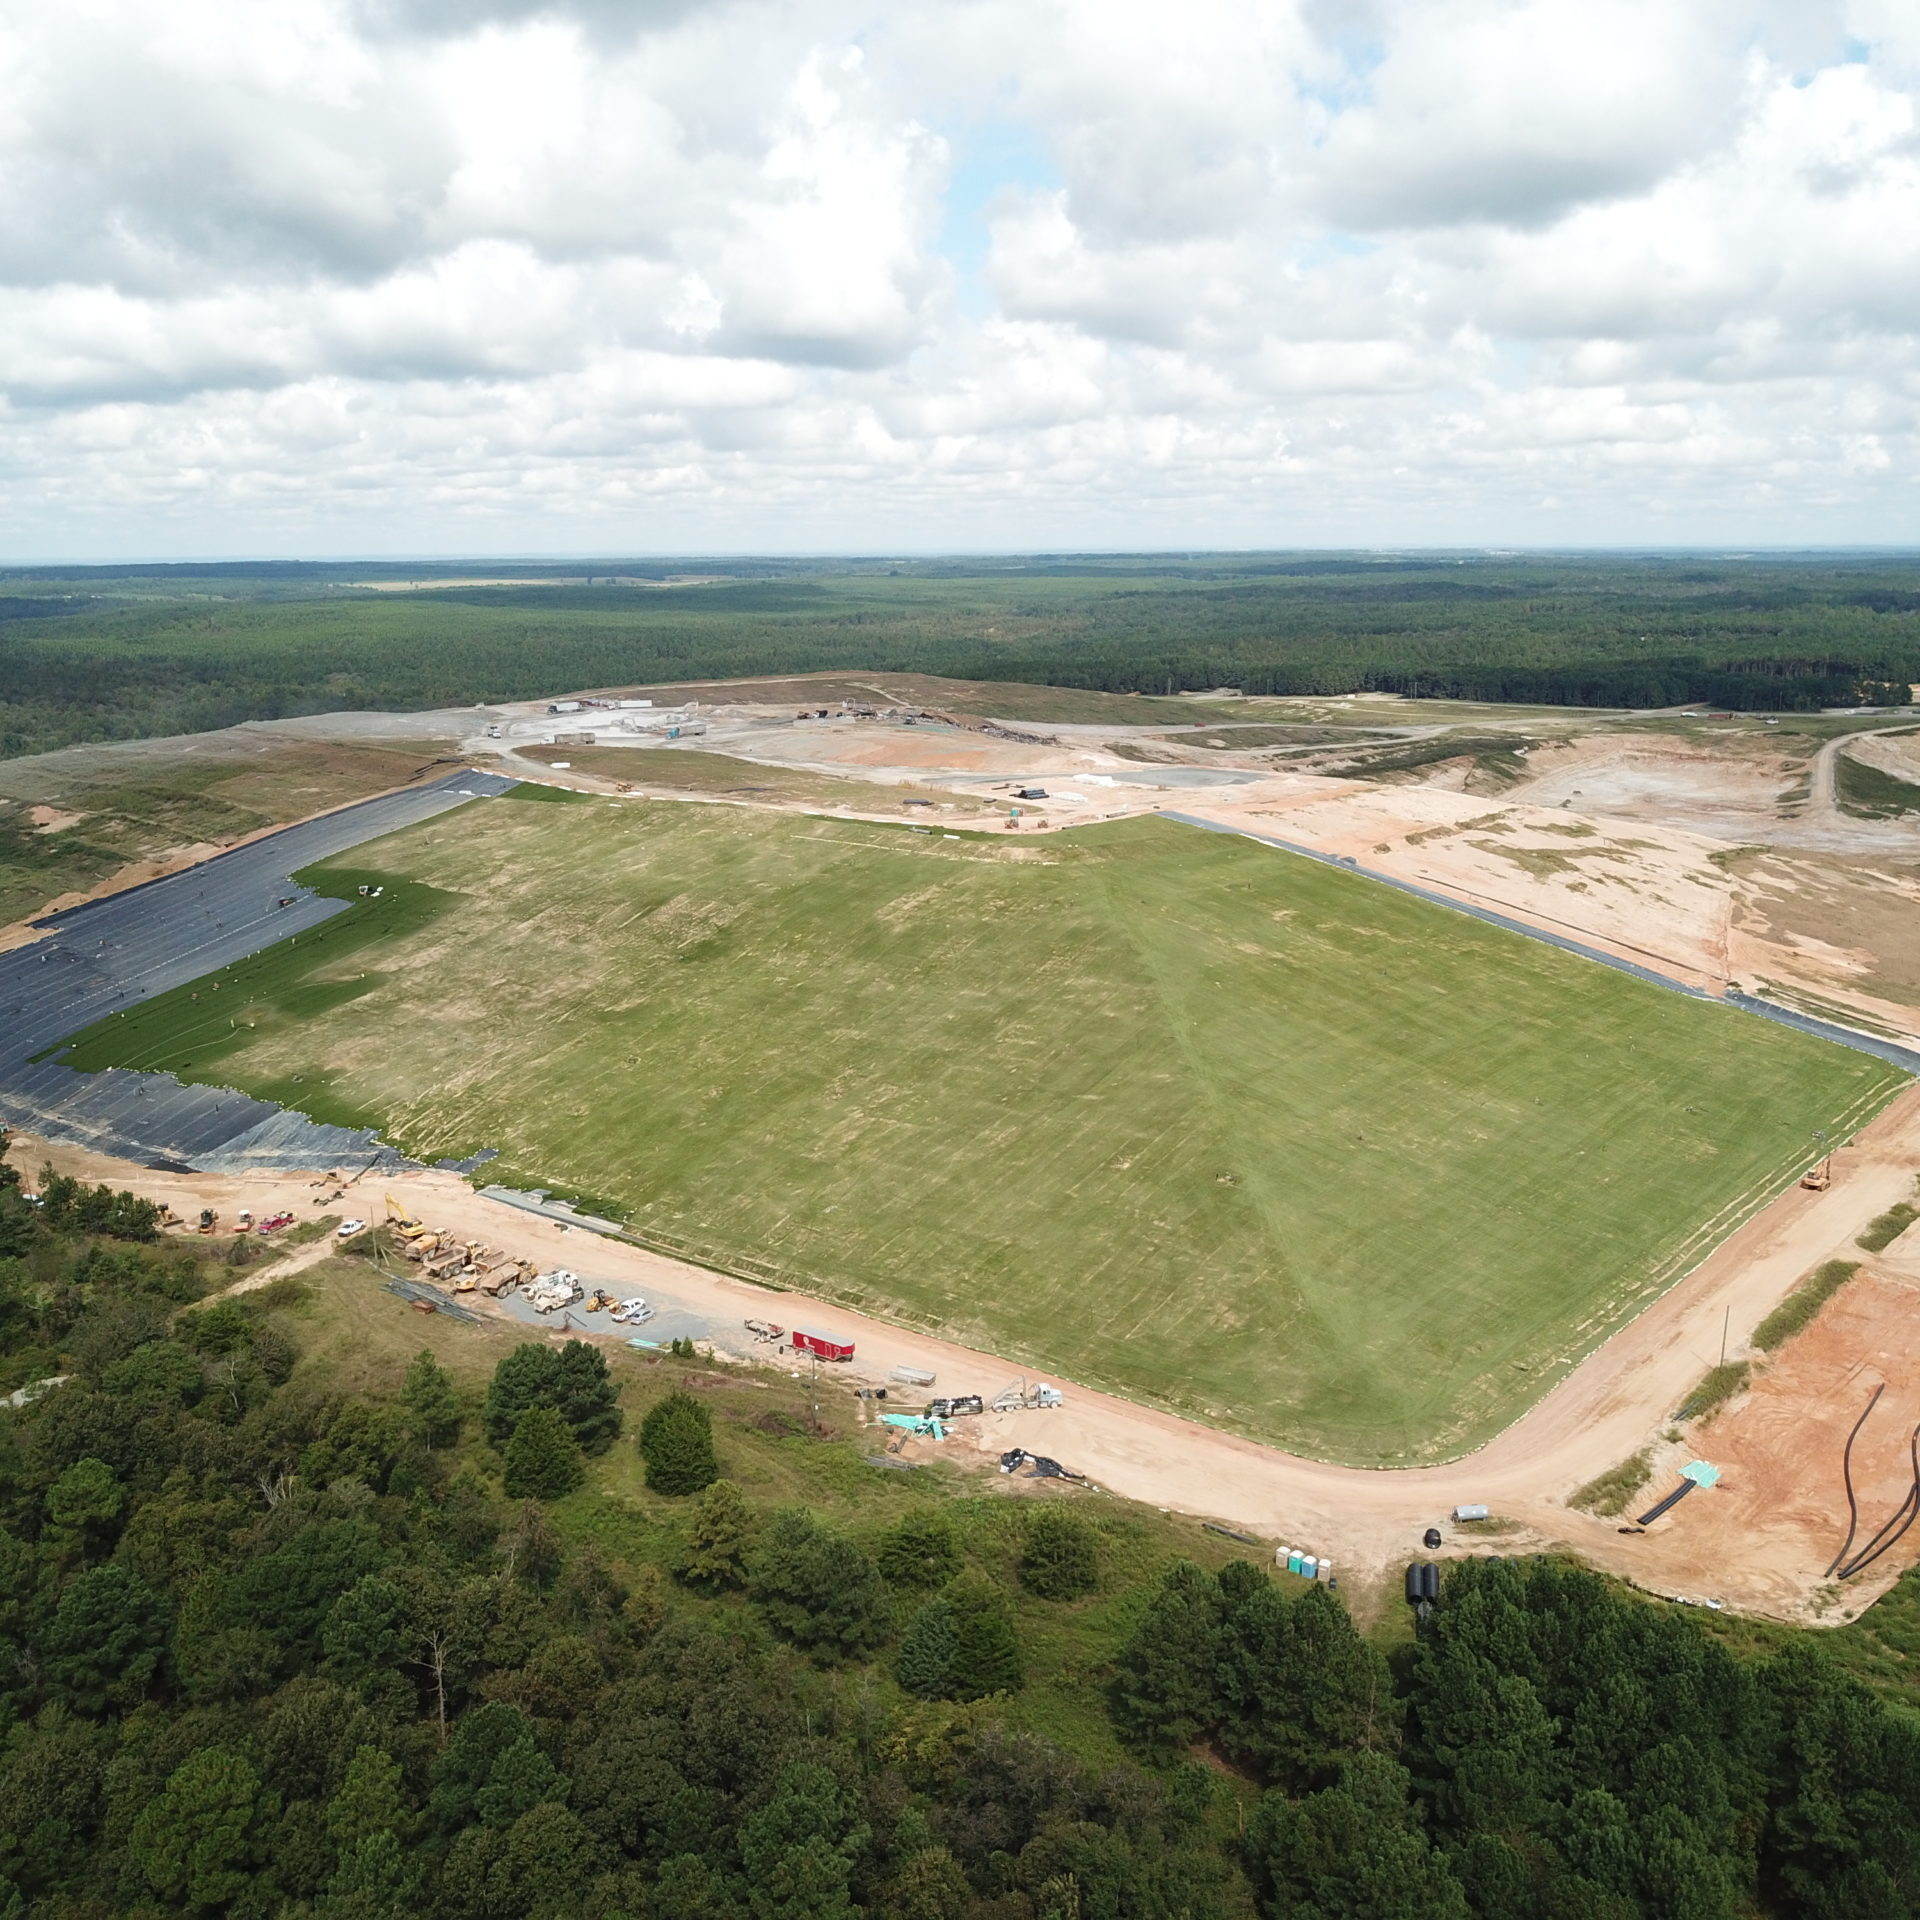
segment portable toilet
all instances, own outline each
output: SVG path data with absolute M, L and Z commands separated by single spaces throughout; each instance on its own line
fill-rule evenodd
M 1310 1580 L 1317 1579 L 1318 1569 L 1318 1559 L 1312 1555 L 1303 1555 L 1300 1570 L 1302 1576 Z
M 1333 1575 L 1332 1563 L 1323 1557 L 1319 1563 L 1318 1573 L 1320 1578 L 1325 1579 L 1331 1582 Z
M 1289 1551 L 1285 1546 L 1275 1548 L 1274 1558 L 1276 1567 L 1282 1570 L 1287 1568 Z
M 1297 1575 L 1303 1571 L 1303 1555 L 1299 1549 L 1289 1549 L 1287 1563 L 1287 1572 Z

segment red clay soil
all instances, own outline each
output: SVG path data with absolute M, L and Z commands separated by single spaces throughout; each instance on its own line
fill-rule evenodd
M 1673 1585 L 1702 1598 L 1729 1584 L 1744 1592 L 1778 1581 L 1781 1591 L 1820 1594 L 1826 1569 L 1846 1537 L 1847 1517 L 1842 1465 L 1847 1436 L 1878 1385 L 1886 1387 L 1853 1448 L 1853 1475 L 1860 1516 L 1854 1551 L 1864 1546 L 1904 1500 L 1915 1478 L 1908 1441 L 1920 1419 L 1920 1286 L 1903 1275 L 1882 1269 L 1862 1272 L 1829 1301 L 1816 1320 L 1770 1359 L 1757 1359 L 1751 1392 L 1672 1449 L 1636 1511 L 1676 1484 L 1671 1469 L 1696 1453 L 1722 1469 L 1720 1485 L 1688 1497 L 1635 1545 L 1646 1585 Z M 1885 1583 L 1886 1571 L 1914 1561 L 1919 1523 L 1879 1563 L 1833 1596 L 1835 1611 L 1852 1614 Z

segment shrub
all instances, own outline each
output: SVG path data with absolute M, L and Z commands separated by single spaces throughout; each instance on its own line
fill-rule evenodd
M 637 1444 L 646 1466 L 646 1484 L 652 1491 L 674 1497 L 696 1493 L 714 1483 L 719 1477 L 708 1408 L 691 1394 L 676 1390 L 650 1409 L 642 1422 Z
M 1678 1418 L 1698 1420 L 1715 1411 L 1747 1386 L 1750 1373 L 1749 1362 L 1723 1362 L 1709 1371 L 1690 1395 L 1680 1410 Z
M 1915 1219 L 1920 1217 L 1920 1209 L 1910 1203 L 1902 1202 L 1875 1218 L 1857 1238 L 1855 1244 L 1870 1252 L 1879 1252 L 1900 1236 Z
M 1825 1263 L 1797 1285 L 1781 1303 L 1759 1323 L 1752 1336 L 1752 1345 L 1762 1351 L 1773 1351 L 1811 1322 L 1830 1298 L 1859 1271 L 1859 1263 L 1835 1260 Z
M 1637 1493 L 1646 1485 L 1651 1475 L 1651 1453 L 1644 1449 L 1627 1460 L 1599 1475 L 1569 1496 L 1568 1505 L 1601 1517 L 1611 1518 L 1620 1514 Z
M 1041 1506 L 1030 1522 L 1018 1571 L 1021 1585 L 1040 1598 L 1056 1601 L 1074 1600 L 1094 1591 L 1099 1577 L 1097 1536 L 1083 1518 L 1058 1505 Z
M 930 1510 L 907 1514 L 881 1536 L 876 1548 L 876 1560 L 884 1577 L 893 1585 L 937 1587 L 949 1580 L 961 1565 L 960 1549 L 948 1517 Z

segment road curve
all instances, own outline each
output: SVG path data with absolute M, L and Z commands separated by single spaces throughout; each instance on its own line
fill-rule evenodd
M 1047 1374 L 1067 1391 L 1067 1406 L 962 1423 L 951 1444 L 989 1457 L 1016 1443 L 1058 1457 L 1115 1495 L 1227 1523 L 1329 1556 L 1349 1577 L 1377 1578 L 1417 1550 L 1420 1533 L 1461 1502 L 1485 1502 L 1521 1530 L 1500 1548 L 1564 1543 L 1605 1569 L 1665 1586 L 1717 1592 L 1731 1604 L 1785 1618 L 1801 1613 L 1816 1578 L 1786 1564 L 1763 1531 L 1709 1571 L 1686 1566 L 1683 1535 L 1637 1541 L 1563 1505 L 1567 1493 L 1645 1446 L 1714 1361 L 1726 1326 L 1737 1354 L 1757 1323 L 1820 1261 L 1848 1252 L 1863 1223 L 1909 1195 L 1920 1156 L 1920 1086 L 1906 1091 L 1833 1158 L 1833 1184 L 1824 1194 L 1789 1188 L 1625 1328 L 1592 1352 L 1525 1414 L 1476 1452 L 1443 1466 L 1369 1470 L 1326 1465 Z M 547 1265 L 566 1264 L 608 1284 L 671 1295 L 733 1329 L 749 1316 L 818 1322 L 858 1343 L 855 1377 L 878 1381 L 899 1364 L 934 1369 L 944 1391 L 990 1391 L 1030 1367 L 791 1293 L 780 1294 L 619 1241 L 590 1237 L 480 1195 L 456 1175 L 425 1169 L 393 1180 L 417 1215 Z M 191 1217 L 201 1206 L 312 1209 L 310 1183 L 283 1175 L 244 1178 L 152 1172 L 63 1144 L 22 1137 L 16 1161 L 133 1187 Z M 1827 1619 L 1845 1618 L 1893 1582 L 1902 1564 L 1888 1561 Z

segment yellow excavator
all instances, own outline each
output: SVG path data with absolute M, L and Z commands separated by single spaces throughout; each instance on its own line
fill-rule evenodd
M 404 1239 L 414 1239 L 426 1231 L 420 1222 L 408 1214 L 390 1194 L 384 1196 L 386 1213 L 386 1224 L 394 1233 Z

